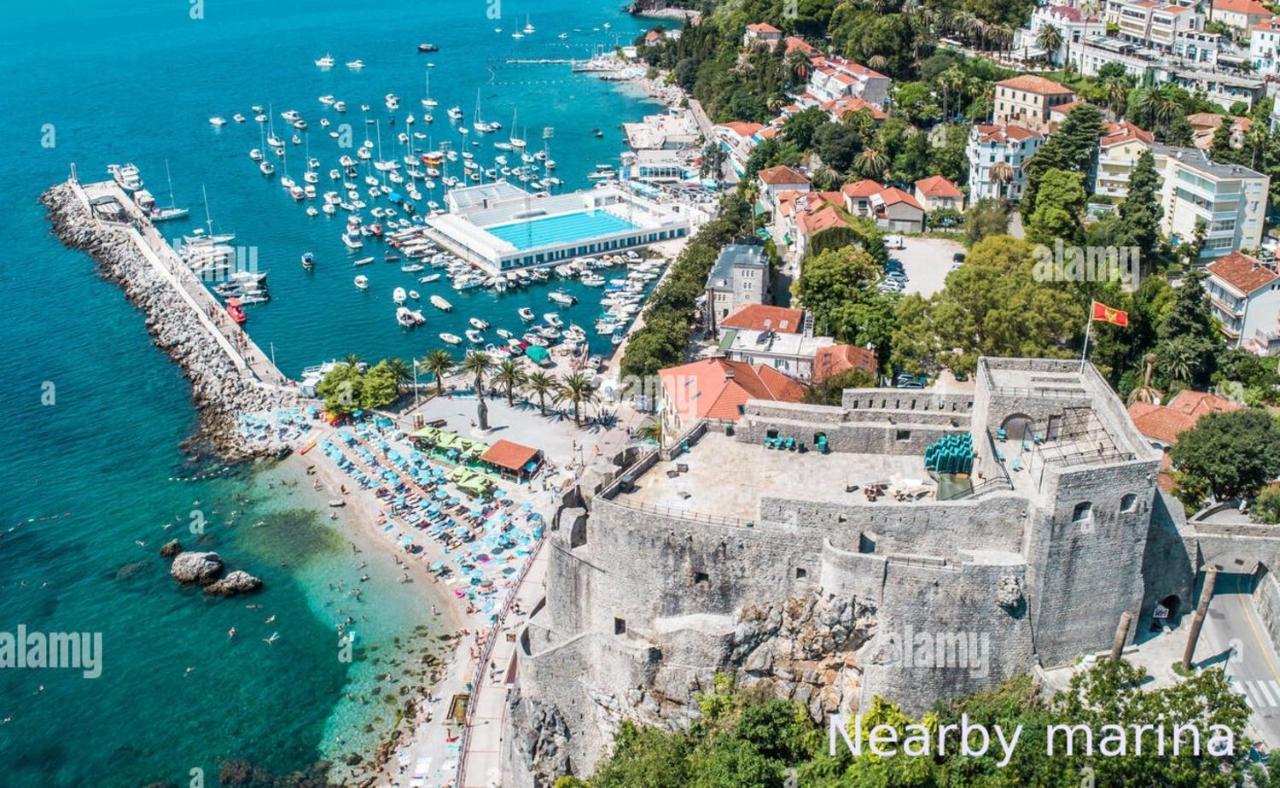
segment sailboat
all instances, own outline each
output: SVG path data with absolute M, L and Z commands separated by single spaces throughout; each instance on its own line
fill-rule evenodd
M 170 206 L 167 208 L 160 208 L 152 210 L 150 217 L 153 222 L 158 222 L 174 220 L 184 218 L 189 215 L 189 209 L 176 207 L 173 190 L 168 160 L 166 159 L 165 165 L 170 197 Z
M 516 150 L 523 150 L 526 146 L 526 141 L 517 136 L 517 111 L 513 109 L 513 117 L 511 129 L 511 135 L 509 139 L 509 144 Z
M 481 116 L 480 101 L 480 89 L 477 89 L 477 95 L 475 115 L 475 119 L 473 123 L 474 130 L 479 133 L 490 133 L 493 129 L 491 124 L 483 120 Z
M 524 35 L 530 35 L 537 31 L 532 24 L 528 15 L 526 17 L 526 24 L 523 29 Z
M 427 69 L 425 79 L 425 96 L 421 101 L 422 106 L 427 109 L 431 109 L 438 106 L 438 101 L 431 97 L 430 86 L 430 71 Z

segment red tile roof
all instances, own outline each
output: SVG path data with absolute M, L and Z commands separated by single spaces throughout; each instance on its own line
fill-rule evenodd
M 735 421 L 740 417 L 739 408 L 751 399 L 798 402 L 803 399 L 806 389 L 804 385 L 766 365 L 752 366 L 744 362 L 729 361 L 723 358 L 710 358 L 663 370 L 659 374 L 667 400 L 683 422 L 687 423 L 702 418 Z
M 1215 278 L 1225 283 L 1238 292 L 1246 296 L 1280 279 L 1275 269 L 1268 267 L 1261 262 L 1238 251 L 1233 252 L 1209 264 L 1208 271 Z
M 883 187 L 878 183 L 869 179 L 864 179 L 855 183 L 843 185 L 841 193 L 848 197 L 855 198 L 868 198 L 872 195 L 881 191 Z
M 732 121 L 720 125 L 732 131 L 737 135 L 743 138 L 749 138 L 764 128 L 762 124 L 752 122 Z
M 1239 14 L 1250 16 L 1269 17 L 1273 14 L 1268 8 L 1256 0 L 1214 0 L 1212 7 L 1213 11 Z
M 963 198 L 963 192 L 953 183 L 941 175 L 936 175 L 916 181 L 915 188 L 927 198 Z
M 508 470 L 519 471 L 529 463 L 537 458 L 539 450 L 504 439 L 500 439 L 489 448 L 480 458 L 484 462 L 489 463 Z
M 746 29 L 753 32 L 764 33 L 779 33 L 782 31 L 768 23 L 754 23 L 746 25 Z
M 919 203 L 913 196 L 895 187 L 890 187 L 882 190 L 876 195 L 886 205 L 891 205 L 899 203 L 905 203 L 919 210 L 924 210 Z
M 761 170 L 758 174 L 759 179 L 770 186 L 802 184 L 808 185 L 810 181 L 807 176 L 792 167 L 781 165 Z
M 1021 75 L 995 83 L 999 87 L 1004 87 L 1016 90 L 1044 95 L 1072 94 L 1073 91 L 1057 83 L 1042 77 L 1034 75 Z
M 763 304 L 749 304 L 718 322 L 720 327 L 758 331 L 770 329 L 779 333 L 800 333 L 803 328 L 803 310 Z
M 994 125 L 990 124 L 976 124 L 974 127 L 978 134 L 980 142 L 997 142 L 1002 143 L 1009 140 L 1022 141 L 1034 137 L 1043 136 L 1034 130 L 1015 124 Z
M 1241 409 L 1242 405 L 1210 393 L 1183 390 L 1167 406 L 1136 402 L 1128 407 L 1129 414 L 1138 430 L 1145 436 L 1170 446 L 1176 444 L 1179 435 L 1196 424 L 1201 417 L 1216 412 L 1228 412 Z
M 1154 138 L 1152 133 L 1143 129 L 1126 120 L 1117 122 L 1109 122 L 1104 124 L 1103 133 L 1099 144 L 1103 147 L 1107 147 L 1127 141 L 1137 139 L 1148 144 L 1152 143 Z
M 822 104 L 822 108 L 838 119 L 842 119 L 845 115 L 851 112 L 858 112 L 864 110 L 869 111 L 874 120 L 885 120 L 889 115 L 878 106 L 859 97 L 842 97 Z
M 1168 407 L 1177 411 L 1196 418 L 1214 412 L 1229 412 L 1241 409 L 1243 405 L 1224 398 L 1211 393 L 1193 391 L 1188 389 L 1180 392 L 1169 402 Z
M 798 49 L 808 55 L 817 54 L 817 50 L 801 38 L 796 36 L 789 36 L 784 39 L 785 49 L 785 53 L 789 54 L 793 51 Z
M 878 365 L 876 353 L 865 348 L 848 345 L 834 345 L 819 348 L 814 358 L 813 375 L 815 382 L 820 382 L 854 369 L 860 369 L 873 375 L 877 373 Z

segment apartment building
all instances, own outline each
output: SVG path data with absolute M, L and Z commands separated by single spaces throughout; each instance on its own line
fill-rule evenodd
M 749 304 L 767 303 L 771 293 L 768 261 L 763 246 L 746 243 L 735 243 L 723 247 L 708 277 L 706 284 L 706 313 L 708 330 L 714 332 L 719 321 Z
M 1149 150 L 1154 138 L 1152 134 L 1127 121 L 1106 123 L 1099 141 L 1099 153 L 1095 178 L 1095 194 L 1118 198 L 1127 196 L 1131 173 L 1142 153 Z
M 1223 257 L 1238 249 L 1256 249 L 1260 246 L 1266 209 L 1269 177 L 1239 165 L 1214 163 L 1207 153 L 1196 148 L 1178 148 L 1152 144 L 1156 169 L 1162 176 L 1162 232 L 1178 242 L 1190 242 L 1195 235 L 1197 223 L 1204 222 L 1206 234 L 1200 258 L 1209 259 Z
M 1234 347 L 1239 347 L 1261 355 L 1273 355 L 1280 351 L 1280 275 L 1275 268 L 1240 252 L 1236 251 L 1211 263 L 1207 268 L 1208 276 L 1204 283 L 1214 312 L 1229 343 Z
M 1212 19 L 1242 33 L 1249 31 L 1257 25 L 1273 16 L 1272 12 L 1264 5 L 1256 0 L 1213 0 L 1212 7 Z
M 1275 77 L 1280 66 L 1280 17 L 1271 17 L 1254 25 L 1250 31 L 1249 60 L 1256 74 Z
M 1023 170 L 1024 163 L 1036 153 L 1045 140 L 1043 135 L 1031 129 L 1014 124 L 977 124 L 972 127 L 966 149 L 966 155 L 970 164 L 969 176 L 970 200 L 1007 198 L 1013 200 L 1019 199 L 1027 180 Z M 1005 178 L 998 177 L 1005 163 L 1009 167 L 1004 172 Z
M 890 78 L 862 65 L 839 57 L 820 55 L 811 59 L 811 70 L 807 90 L 820 102 L 830 102 L 847 96 L 861 99 L 882 107 L 888 97 L 891 82 Z
M 1034 75 L 1022 75 L 995 83 L 993 123 L 997 125 L 1011 123 L 1017 124 L 1038 132 L 1050 132 L 1050 112 L 1054 107 L 1074 101 L 1076 97 L 1073 91 L 1048 79 Z
M 1037 8 L 1033 11 L 1027 27 L 1019 29 L 1016 33 L 1014 48 L 1017 53 L 1028 60 L 1041 57 L 1056 65 L 1067 63 L 1067 54 L 1072 47 L 1092 35 L 1103 35 L 1106 31 L 1105 21 L 1095 15 L 1089 15 L 1078 8 L 1065 5 L 1050 5 Z M 1062 36 L 1062 43 L 1055 52 L 1045 52 L 1039 44 L 1040 33 L 1046 27 L 1055 27 Z
M 1203 29 L 1203 17 L 1189 6 L 1161 3 L 1150 0 L 1108 0 L 1104 13 L 1105 22 L 1116 26 L 1118 37 L 1141 46 L 1153 48 L 1171 53 L 1180 34 Z
M 747 160 L 758 141 L 757 135 L 765 128 L 762 124 L 742 121 L 735 121 L 713 126 L 713 133 L 716 140 L 727 153 L 731 164 L 736 173 L 741 176 L 745 170 Z

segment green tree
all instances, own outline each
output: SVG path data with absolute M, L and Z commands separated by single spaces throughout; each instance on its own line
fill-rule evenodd
M 473 351 L 466 354 L 460 366 L 461 370 L 465 373 L 473 376 L 474 386 L 477 398 L 483 400 L 485 379 L 494 368 L 494 363 L 490 355 L 481 351 Z
M 516 361 L 508 358 L 498 364 L 492 378 L 494 383 L 503 387 L 509 405 L 514 405 L 514 391 L 525 383 L 525 373 Z
M 320 382 L 315 389 L 323 401 L 325 409 L 328 413 L 344 417 L 359 408 L 363 394 L 363 378 L 355 363 L 344 362 L 336 365 Z
M 556 388 L 555 379 L 541 370 L 535 370 L 527 375 L 523 382 L 523 386 L 527 392 L 537 397 L 541 415 L 546 416 L 546 398 L 550 395 L 554 395 Z
M 1280 523 L 1280 487 L 1270 486 L 1260 491 L 1250 506 L 1249 514 L 1253 522 L 1263 524 L 1275 524 Z
M 834 331 L 833 315 L 838 308 L 861 298 L 864 291 L 879 279 L 881 268 L 865 250 L 850 246 L 825 251 L 807 260 L 793 287 L 793 294 L 813 316 L 815 331 L 820 335 L 831 335 Z
M 1204 273 L 1192 270 L 1185 275 L 1174 292 L 1174 297 L 1158 328 L 1155 351 L 1164 364 L 1178 364 L 1178 369 L 1170 371 L 1167 367 L 1162 372 L 1162 382 L 1202 388 L 1207 385 L 1216 369 L 1217 354 L 1221 341 L 1212 313 L 1208 295 L 1203 286 Z
M 1204 416 L 1192 428 L 1181 433 L 1170 455 L 1181 487 L 1181 480 L 1186 479 L 1197 490 L 1202 486 L 1218 501 L 1247 498 L 1256 495 L 1262 486 L 1280 474 L 1280 429 L 1271 415 L 1262 409 L 1247 408 L 1235 411 L 1211 413 Z M 1191 508 L 1198 508 L 1199 501 L 1183 500 Z
M 982 199 L 973 204 L 966 212 L 964 223 L 965 235 L 971 243 L 976 243 L 990 236 L 1007 234 L 1009 219 L 1009 212 L 1006 204 L 999 200 L 989 199 Z
M 396 401 L 400 395 L 400 382 L 393 368 L 388 360 L 382 360 L 367 370 L 363 377 L 363 384 L 361 388 L 360 402 L 361 408 L 370 409 L 382 407 Z
M 1160 241 L 1160 224 L 1164 213 L 1160 203 L 1161 180 L 1154 167 L 1154 158 L 1149 150 L 1143 150 L 1134 166 L 1130 179 L 1129 191 L 1117 210 L 1126 244 L 1136 247 L 1139 251 L 1141 267 L 1149 272 L 1154 266 Z
M 597 397 L 596 387 L 585 374 L 579 372 L 571 374 L 562 378 L 559 384 L 559 391 L 561 398 L 572 402 L 575 424 L 581 427 L 581 418 L 580 409 L 582 405 L 594 403 Z
M 832 406 L 838 406 L 842 404 L 842 395 L 844 390 L 850 388 L 874 388 L 879 384 L 876 376 L 860 369 L 852 369 L 821 381 L 814 382 L 805 392 L 804 401 L 813 404 Z
M 1034 212 L 1027 218 L 1026 231 L 1027 239 L 1033 242 L 1048 245 L 1059 239 L 1066 245 L 1079 244 L 1083 239 L 1083 217 L 1086 198 L 1082 174 L 1058 169 L 1048 169 L 1042 176 Z

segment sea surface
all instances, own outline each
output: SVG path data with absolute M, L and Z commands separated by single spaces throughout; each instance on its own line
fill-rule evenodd
M 286 373 L 353 352 L 367 359 L 425 355 L 442 331 L 460 334 L 472 314 L 515 330 L 519 306 L 552 312 L 545 287 L 499 295 L 473 290 L 458 295 L 443 282 L 420 286 L 382 259 L 359 270 L 372 280 L 368 293 L 353 288 L 350 258 L 340 244 L 341 218 L 309 217 L 246 154 L 261 141 L 253 120 L 215 130 L 207 120 L 268 105 L 277 113 L 293 107 L 310 121 L 311 151 L 326 173 L 341 152 L 319 127 L 322 93 L 347 101 L 358 143 L 363 136 L 360 102 L 385 122 L 384 94 L 395 93 L 418 116 L 429 61 L 436 108 L 431 141 L 461 143 L 443 113 L 455 103 L 473 117 L 478 89 L 483 116 L 510 126 L 513 112 L 534 150 L 552 127 L 548 145 L 567 188 L 582 188 L 595 164 L 618 160 L 621 122 L 655 111 L 652 102 L 558 65 L 509 64 L 509 58 L 581 58 L 631 40 L 643 24 L 622 14 L 615 0 L 447 3 L 211 0 L 61 1 L 7 5 L 0 31 L 0 71 L 6 75 L 0 165 L 6 232 L 0 251 L 0 425 L 0 631 L 83 632 L 102 635 L 102 676 L 88 679 L 75 670 L 0 669 L 0 784 L 8 786 L 187 784 L 198 769 L 212 786 L 225 759 L 242 758 L 275 772 L 293 771 L 370 744 L 394 721 L 394 706 L 373 696 L 374 675 L 385 670 L 396 640 L 424 648 L 436 636 L 420 596 L 399 582 L 390 560 L 363 562 L 315 494 L 273 469 L 188 461 L 180 445 L 197 424 L 186 380 L 148 338 L 141 316 L 81 253 L 66 251 L 52 238 L 36 196 L 75 166 L 82 181 L 99 179 L 110 162 L 135 162 L 160 203 L 168 205 L 167 160 L 176 204 L 192 208 L 192 223 L 165 226 L 171 238 L 205 222 L 204 188 L 214 228 L 230 232 L 268 275 L 273 302 L 250 308 L 249 331 Z M 215 601 L 174 585 L 156 549 L 175 535 L 265 579 L 267 590 L 251 598 Z M 428 325 L 411 333 L 397 328 L 389 295 L 396 284 L 420 290 Z M 357 620 L 359 659 L 341 660 L 335 623 L 349 615 Z M 599 304 L 586 300 L 561 314 L 589 329 Z M 424 304 L 434 291 L 454 302 L 451 316 Z M 303 146 L 290 146 L 288 169 L 300 181 Z M 307 275 L 297 263 L 303 250 L 317 255 L 317 271 Z M 323 73 L 312 63 L 331 52 L 340 65 Z M 520 41 L 509 35 L 528 20 L 538 31 Z M 356 57 L 367 65 L 357 74 L 340 64 Z M 422 40 L 439 45 L 437 54 L 417 54 Z M 384 147 L 394 144 L 392 126 L 381 126 Z M 204 535 L 191 533 L 192 520 L 204 520 Z

